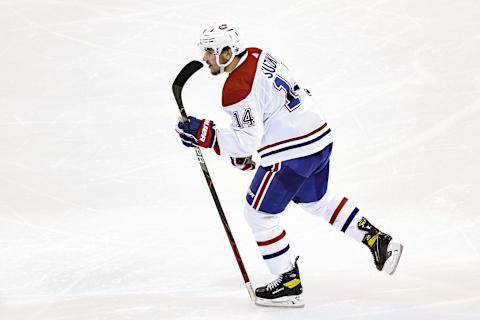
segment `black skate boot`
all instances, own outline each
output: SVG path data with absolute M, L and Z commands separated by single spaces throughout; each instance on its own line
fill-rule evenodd
M 391 275 L 395 272 L 398 263 L 404 247 L 401 244 L 393 242 L 390 235 L 381 232 L 371 224 L 363 217 L 358 223 L 358 227 L 359 229 L 367 232 L 362 241 L 371 251 L 376 267 L 379 271 L 384 271 Z
M 282 274 L 275 280 L 265 286 L 257 288 L 255 291 L 256 299 L 255 303 L 258 305 L 265 306 L 292 307 L 301 307 L 305 306 L 300 297 L 303 290 L 300 279 L 297 261 L 299 257 L 296 257 L 294 265 L 294 269 Z

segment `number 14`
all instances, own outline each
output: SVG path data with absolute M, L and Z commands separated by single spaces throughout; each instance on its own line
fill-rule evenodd
M 233 112 L 234 119 L 237 127 L 241 128 L 245 125 L 249 127 L 253 126 L 255 125 L 255 121 L 252 115 L 251 110 L 250 108 L 246 108 L 244 112 L 241 121 L 238 112 L 236 111 Z

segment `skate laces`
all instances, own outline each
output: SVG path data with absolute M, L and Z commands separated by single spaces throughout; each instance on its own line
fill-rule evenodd
M 281 283 L 283 279 L 283 275 L 280 275 L 277 279 L 267 284 L 266 289 L 267 291 L 271 291 L 273 289 Z

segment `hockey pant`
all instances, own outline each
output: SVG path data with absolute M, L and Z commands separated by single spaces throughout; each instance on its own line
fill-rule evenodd
M 283 212 L 286 206 L 292 201 L 298 204 L 307 211 L 317 216 L 321 216 L 336 228 L 360 242 L 361 242 L 366 232 L 358 229 L 357 224 L 362 217 L 359 213 L 359 209 L 348 199 L 328 192 L 329 158 L 332 148 L 331 144 L 321 151 L 310 156 L 286 161 L 267 167 L 259 167 L 254 177 L 247 195 L 247 203 L 244 211 L 247 222 L 251 228 L 261 254 L 271 273 L 277 275 L 287 272 L 293 268 L 290 255 L 290 247 L 286 231 L 279 225 L 278 213 Z

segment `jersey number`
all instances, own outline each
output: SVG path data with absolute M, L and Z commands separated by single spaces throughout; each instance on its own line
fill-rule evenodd
M 248 126 L 249 127 L 256 125 L 255 124 L 254 118 L 252 117 L 251 110 L 250 108 L 246 108 L 243 115 L 241 121 L 237 111 L 234 111 L 233 114 L 237 127 L 241 128 L 244 127 L 244 124 Z
M 283 90 L 286 94 L 286 100 L 285 107 L 291 112 L 293 111 L 301 105 L 300 97 L 297 92 L 300 88 L 295 82 L 293 87 L 294 88 L 292 88 L 291 84 L 284 79 L 278 75 L 277 75 L 274 81 L 274 85 L 276 89 L 280 91 Z

